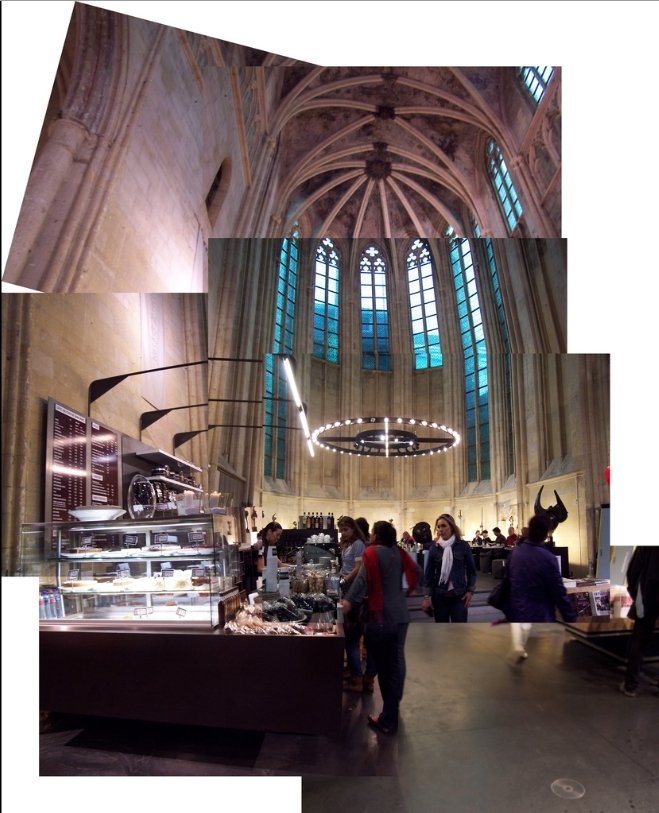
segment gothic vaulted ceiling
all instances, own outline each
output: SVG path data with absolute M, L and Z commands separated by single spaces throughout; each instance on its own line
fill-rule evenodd
M 280 103 L 272 116 L 271 134 L 278 138 L 279 217 L 285 223 L 301 222 L 303 234 L 356 237 L 426 235 L 441 235 L 448 224 L 459 233 L 472 233 L 471 219 L 483 228 L 488 226 L 487 200 L 491 197 L 485 174 L 485 143 L 493 136 L 507 155 L 515 156 L 519 148 L 514 131 L 508 123 L 512 109 L 520 110 L 515 68 L 459 68 L 437 67 L 375 68 L 303 66 L 283 69 Z

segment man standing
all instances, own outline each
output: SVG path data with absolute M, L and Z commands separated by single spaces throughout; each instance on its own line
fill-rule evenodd
M 638 546 L 634 551 L 627 570 L 627 589 L 634 602 L 627 616 L 635 621 L 629 645 L 625 678 L 618 689 L 628 697 L 635 697 L 638 685 L 643 659 L 654 633 L 659 611 L 659 546 Z

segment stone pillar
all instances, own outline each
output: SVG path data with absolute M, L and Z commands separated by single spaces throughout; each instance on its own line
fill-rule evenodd
M 42 263 L 35 257 L 35 250 L 47 220 L 57 217 L 57 198 L 62 186 L 70 175 L 76 156 L 90 135 L 84 126 L 70 119 L 57 119 L 50 125 L 48 139 L 36 160 L 28 182 L 26 192 L 6 268 L 4 280 L 39 290 L 43 271 Z M 67 213 L 63 210 L 60 217 L 65 220 Z

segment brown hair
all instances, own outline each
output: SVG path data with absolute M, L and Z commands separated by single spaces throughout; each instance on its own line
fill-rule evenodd
M 338 526 L 339 532 L 342 527 L 350 528 L 354 531 L 354 536 L 364 542 L 368 542 L 361 528 L 352 517 L 345 516 L 341 516 L 338 522 Z
M 384 521 L 376 521 L 373 525 L 372 532 L 383 546 L 388 547 L 393 547 L 396 545 L 397 533 L 395 528 L 391 523 Z

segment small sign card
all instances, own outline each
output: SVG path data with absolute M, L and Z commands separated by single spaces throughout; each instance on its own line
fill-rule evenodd
M 191 545 L 205 544 L 206 540 L 206 533 L 202 530 L 197 530 L 188 532 L 188 539 Z

